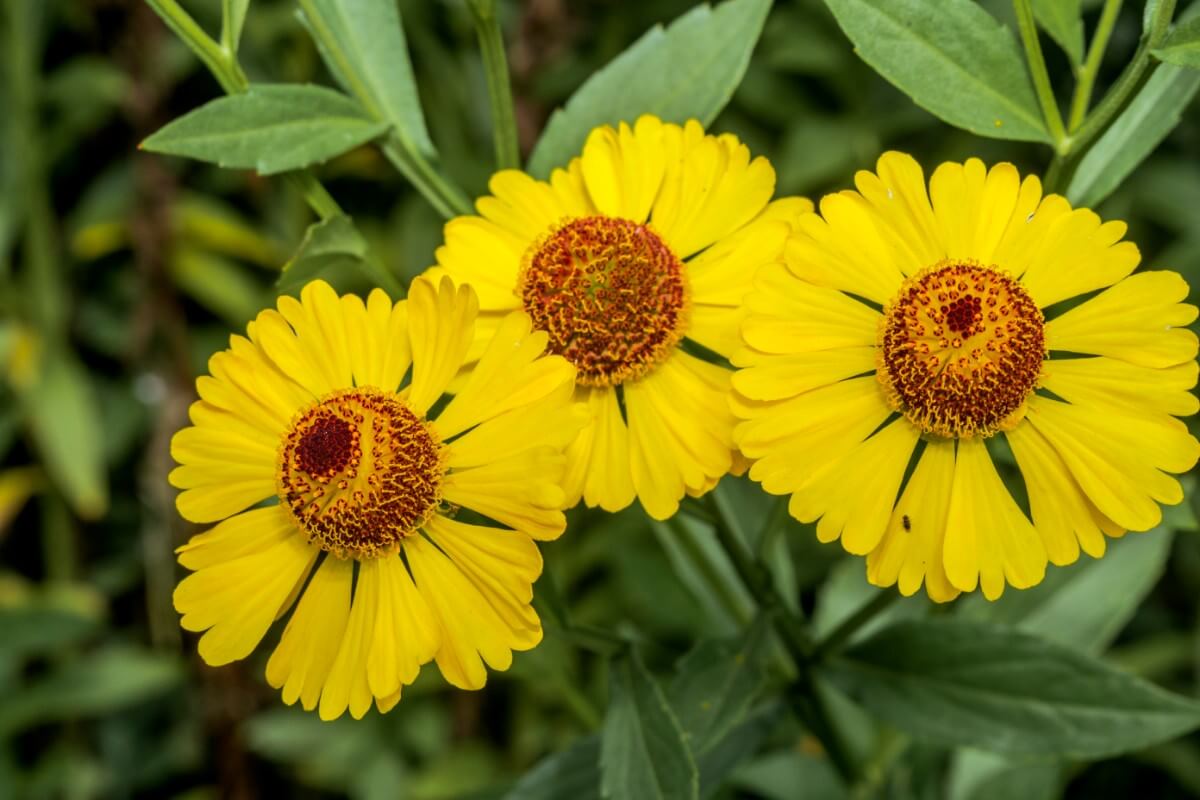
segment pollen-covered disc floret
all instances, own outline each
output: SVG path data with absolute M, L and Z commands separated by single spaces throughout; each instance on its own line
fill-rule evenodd
M 688 292 L 681 261 L 655 232 L 646 225 L 624 219 L 597 215 L 570 220 L 530 247 L 521 271 L 517 291 L 536 328 L 549 333 L 550 351 L 563 356 L 577 366 L 578 383 L 591 386 L 612 386 L 640 377 L 667 357 L 683 336 Z
M 1025 401 L 1036 386 L 1046 352 L 1043 314 L 1024 288 L 1008 274 L 972 261 L 944 261 L 909 278 L 886 308 L 880 325 L 879 378 L 893 407 L 925 432 L 945 437 L 989 436 L 1000 430 L 1010 429 L 1021 417 Z
M 444 471 L 441 445 L 432 429 L 396 395 L 371 388 L 362 387 L 333 392 L 296 416 L 279 450 L 278 491 L 282 503 L 313 544 L 340 558 L 367 559 L 395 553 L 400 541 L 425 522 L 441 500 L 441 482 Z

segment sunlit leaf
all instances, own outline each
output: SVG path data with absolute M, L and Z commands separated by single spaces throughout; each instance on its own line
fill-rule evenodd
M 1200 15 L 1197 15 L 1175 26 L 1170 34 L 1160 47 L 1152 51 L 1153 55 L 1163 61 L 1182 66 L 1200 69 Z
M 255 85 L 245 93 L 218 98 L 170 123 L 145 140 L 141 147 L 149 151 L 198 159 L 229 168 L 252 169 L 264 175 L 298 169 L 330 159 L 380 136 L 387 130 L 389 124 L 371 118 L 356 101 L 330 89 L 313 85 L 278 85 Z
M 825 0 L 861 57 L 918 104 L 947 122 L 982 136 L 1006 139 L 1049 141 L 1020 49 L 1012 33 L 971 0 L 945 0 L 936 4 L 920 0 Z
M 1032 5 L 1037 22 L 1055 40 L 1068 56 L 1073 65 L 1079 65 L 1083 62 L 1084 35 L 1080 4 L 1080 0 L 1033 0 Z
M 331 272 L 353 269 L 363 269 L 368 246 L 348 216 L 337 216 L 313 224 L 308 229 L 295 255 L 285 264 L 277 285 L 280 291 L 285 292 L 298 289 L 311 280 L 328 276 Z
M 390 121 L 398 137 L 409 149 L 427 156 L 433 155 L 434 148 L 427 132 L 399 13 L 395 0 L 357 0 L 352 4 L 337 0 L 300 0 L 303 20 L 313 36 L 330 71 L 341 85 L 361 102 L 373 119 Z
M 599 125 L 633 121 L 642 114 L 653 113 L 667 121 L 681 123 L 694 118 L 707 126 L 727 103 L 741 80 L 771 4 L 769 0 L 730 0 L 714 8 L 700 4 L 666 28 L 654 27 L 605 67 L 591 76 L 560 110 L 555 110 L 529 159 L 528 169 L 533 176 L 544 177 L 579 153 L 590 130 Z

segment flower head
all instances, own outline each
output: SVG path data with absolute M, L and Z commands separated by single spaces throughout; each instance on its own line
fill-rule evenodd
M 267 665 L 267 678 L 289 704 L 299 701 L 325 718 L 391 708 L 424 663 L 435 660 L 449 683 L 477 689 L 486 681 L 485 665 L 506 670 L 513 650 L 528 650 L 541 640 L 541 625 L 529 602 L 542 562 L 534 540 L 556 538 L 564 529 L 563 449 L 582 425 L 584 411 L 570 402 L 575 369 L 561 357 L 543 354 L 549 339 L 519 310 L 491 324 L 474 370 L 448 402 L 437 404 L 476 340 L 477 300 L 469 288 L 417 279 L 408 300 L 394 304 L 378 289 L 364 302 L 354 295 L 339 296 L 324 282 L 309 283 L 298 300 L 282 296 L 277 309 L 265 310 L 209 364 L 211 375 L 197 380 L 200 399 L 189 410 L 192 422 L 172 440 L 179 511 L 190 521 L 218 524 L 179 549 L 180 563 L 193 571 L 174 592 L 184 628 L 201 632 L 199 654 L 213 666 L 246 657 L 276 619 L 293 612 Z
M 941 602 L 979 586 L 987 598 L 1040 582 L 1048 562 L 1060 565 L 1105 552 L 1105 537 L 1149 529 L 1161 521 L 1160 505 L 1181 502 L 1181 486 L 1172 476 L 1194 466 L 1200 446 L 1177 417 L 1196 413 L 1197 337 L 1184 328 L 1198 316 L 1182 277 L 1169 271 L 1132 273 L 1140 261 L 1137 247 L 1122 240 L 1126 227 L 1043 192 L 1036 176 L 1021 178 L 1010 163 L 987 168 L 978 159 L 940 165 L 927 186 L 921 168 L 906 154 L 886 153 L 875 172 L 858 172 L 855 190 L 825 196 L 817 213 L 801 218 L 785 249 L 785 263 L 761 269 L 742 330 L 746 347 L 734 356 L 733 404 L 740 418 L 734 440 L 754 462 L 750 474 L 773 494 L 790 494 L 791 515 L 816 525 L 821 541 L 840 539 L 847 552 L 866 555 L 869 580 L 912 594 L 924 583 L 930 597 Z M 1028 505 L 1012 497 L 1000 472 L 1020 473 Z
M 591 132 L 580 156 L 542 182 L 511 169 L 493 176 L 489 195 L 477 201 L 478 215 L 450 221 L 432 273 L 478 287 L 483 327 L 514 309 L 527 310 L 536 329 L 548 333 L 550 351 L 566 357 L 578 370 L 577 398 L 589 408 L 590 420 L 567 450 L 566 499 L 617 511 L 637 498 L 652 516 L 663 519 L 674 513 L 682 496 L 707 492 L 733 465 L 732 418 L 726 398 L 731 372 L 710 355 L 728 358 L 737 349 L 743 299 L 758 266 L 779 259 L 790 219 L 812 207 L 800 198 L 770 202 L 776 180 L 771 166 L 731 135 L 707 136 L 695 120 L 679 127 L 645 115 L 633 125 L 603 126 Z

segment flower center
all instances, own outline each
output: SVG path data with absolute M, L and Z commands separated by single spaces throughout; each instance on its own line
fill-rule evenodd
M 413 533 L 431 514 L 441 500 L 441 480 L 444 470 L 441 445 L 432 429 L 396 396 L 373 388 L 361 387 L 332 393 L 296 416 L 279 449 L 277 484 L 281 502 L 312 543 L 340 558 L 368 559 L 394 553 L 403 538 Z
M 945 437 L 989 436 L 1000 430 L 1010 429 L 1023 417 L 1025 400 L 1036 386 L 1046 352 L 1043 315 L 1025 289 L 1009 275 L 971 261 L 944 261 L 909 278 L 885 309 L 880 327 L 878 376 L 892 406 L 925 432 Z
M 536 328 L 549 333 L 549 350 L 568 359 L 578 368 L 577 383 L 591 386 L 612 386 L 641 377 L 666 358 L 683 336 L 688 293 L 682 262 L 653 230 L 646 225 L 614 217 L 594 216 L 570 220 L 530 247 L 516 289 Z

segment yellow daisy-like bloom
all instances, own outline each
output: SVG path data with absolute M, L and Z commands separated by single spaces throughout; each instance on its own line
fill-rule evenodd
M 472 375 L 454 397 L 431 414 L 475 339 L 476 297 L 469 288 L 417 279 L 407 300 L 394 304 L 378 289 L 365 302 L 319 281 L 306 285 L 299 300 L 281 296 L 277 308 L 264 311 L 209 362 L 211 376 L 199 377 L 191 421 L 172 441 L 179 512 L 194 523 L 220 522 L 179 549 L 180 564 L 194 572 L 180 583 L 173 598 L 186 630 L 203 631 L 198 652 L 211 665 L 225 664 L 250 654 L 275 620 L 294 610 L 267 665 L 267 679 L 290 705 L 298 700 L 328 720 L 348 711 L 360 718 L 374 701 L 382 712 L 391 708 L 423 664 L 434 658 L 448 682 L 468 690 L 484 686 L 487 666 L 507 670 L 514 651 L 535 647 L 543 633 L 530 601 L 542 561 L 533 539 L 555 539 L 563 530 L 562 450 L 583 424 L 584 410 L 571 403 L 574 369 L 561 357 L 543 355 L 548 339 L 519 311 L 498 321 Z M 505 527 L 480 524 L 485 517 Z
M 581 154 L 544 183 L 514 170 L 498 172 L 489 183 L 492 194 L 477 201 L 478 215 L 450 220 L 432 273 L 477 287 L 482 321 L 489 326 L 516 308 L 529 312 L 535 328 L 549 334 L 550 350 L 567 358 L 578 370 L 577 398 L 590 409 L 590 420 L 567 450 L 566 499 L 614 511 L 626 507 L 637 497 L 650 515 L 663 520 L 673 514 L 685 492 L 696 496 L 709 490 L 733 465 L 732 431 L 735 421 L 726 402 L 731 371 L 697 355 L 705 349 L 727 358 L 739 347 L 738 326 L 744 313 L 741 303 L 759 265 L 778 260 L 792 219 L 813 206 L 799 197 L 772 203 L 775 171 L 763 157 L 754 159 L 734 135 L 708 136 L 695 120 L 680 127 L 646 115 L 634 124 L 593 129 Z
M 773 494 L 790 494 L 789 511 L 801 521 L 817 521 L 817 537 L 867 557 L 868 580 L 912 594 L 924 583 L 931 598 L 942 602 L 980 586 L 988 599 L 998 598 L 1007 584 L 1023 589 L 1041 581 L 1048 560 L 1058 566 L 1105 552 L 1105 537 L 1152 528 L 1161 520 L 1160 504 L 1178 504 L 1184 495 L 1173 476 L 1194 466 L 1200 446 L 1177 417 L 1196 413 L 1197 337 L 1183 328 L 1198 316 L 1183 278 L 1170 271 L 1132 273 L 1140 259 L 1121 222 L 1108 222 L 1056 195 L 1043 196 L 1039 180 L 1002 163 L 989 170 L 978 159 L 940 165 L 927 186 L 920 166 L 906 154 L 886 153 L 874 172 L 860 171 L 855 190 L 832 194 L 799 222 L 785 250 L 785 263 L 761 270 L 742 331 L 747 347 L 735 355 L 733 406 L 742 419 L 734 439 L 754 462 L 750 475 Z M 1000 441 L 1005 439 L 1026 486 L 1028 516 L 1005 488 L 992 456 L 1012 464 Z

